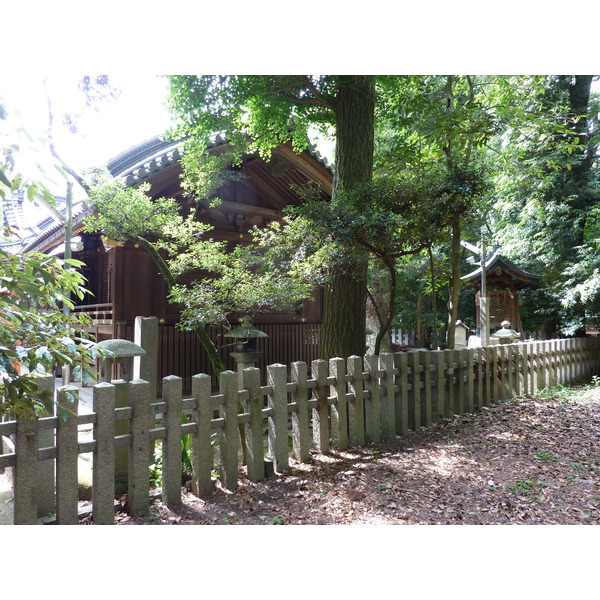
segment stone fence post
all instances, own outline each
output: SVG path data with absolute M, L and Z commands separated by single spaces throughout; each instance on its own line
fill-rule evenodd
M 144 317 L 138 316 L 135 318 L 134 333 L 134 343 L 143 348 L 147 353 L 143 356 L 137 356 L 133 358 L 133 379 L 140 379 L 149 382 L 152 397 L 156 397 L 157 391 L 157 371 L 158 343 L 158 321 L 157 317 Z

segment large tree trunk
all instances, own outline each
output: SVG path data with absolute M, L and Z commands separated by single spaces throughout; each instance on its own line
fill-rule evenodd
M 461 263 L 461 248 L 460 241 L 461 231 L 459 218 L 455 217 L 452 222 L 451 243 L 450 253 L 451 271 L 449 295 L 448 297 L 447 348 L 453 349 L 455 344 L 455 330 L 458 313 L 458 305 L 460 297 L 461 283 Z
M 458 311 L 458 306 L 461 285 L 460 278 L 460 263 L 461 253 L 460 238 L 461 232 L 459 215 L 453 217 L 451 224 L 450 260 L 451 268 L 451 272 L 449 285 L 448 304 L 447 339 L 447 348 L 453 349 L 455 344 L 455 330 Z M 454 110 L 454 102 L 453 93 L 454 77 L 448 75 L 444 92 L 445 96 L 445 111 L 446 115 L 451 115 Z M 448 173 L 452 173 L 455 168 L 455 164 L 453 152 L 453 139 L 451 133 L 447 139 L 443 149 L 445 154 Z
M 576 248 L 584 243 L 585 239 L 584 234 L 589 206 L 597 200 L 590 192 L 589 184 L 595 158 L 595 146 L 586 142 L 589 136 L 587 117 L 593 75 L 576 75 L 568 87 L 569 95 L 569 107 L 572 116 L 578 119 L 569 126 L 579 137 L 585 147 L 581 153 L 583 154 L 580 160 L 574 162 L 571 169 L 566 175 L 567 181 L 566 192 L 570 198 L 569 204 L 582 214 L 582 218 L 578 219 L 578 225 L 571 227 L 572 241 L 566 244 L 570 251 L 571 260 L 577 260 Z M 578 301 L 573 308 L 573 314 L 580 320 L 581 325 L 575 333 L 576 336 L 586 336 L 585 317 L 585 307 L 582 302 Z
M 373 76 L 339 76 L 338 93 L 335 105 L 336 125 L 336 155 L 332 203 L 337 202 L 337 193 L 343 190 L 349 190 L 354 186 L 371 180 L 373 166 L 375 85 Z M 323 321 L 323 332 L 321 342 L 321 357 L 325 359 L 365 354 L 366 309 L 367 289 L 366 285 L 368 257 L 365 253 L 334 267 L 335 273 L 331 283 L 324 288 Z

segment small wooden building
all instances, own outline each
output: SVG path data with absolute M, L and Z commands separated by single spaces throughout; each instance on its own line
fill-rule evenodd
M 172 374 L 184 377 L 184 387 L 188 387 L 192 374 L 212 372 L 208 358 L 192 332 L 180 332 L 176 327 L 179 317 L 178 307 L 167 302 L 167 287 L 150 256 L 145 250 L 130 242 L 117 245 L 102 239 L 98 234 L 86 234 L 82 230 L 87 211 L 81 211 L 75 219 L 73 234 L 81 237 L 82 249 L 73 253 L 73 257 L 86 263 L 83 269 L 91 294 L 75 309 L 91 315 L 94 320 L 94 332 L 99 340 L 114 338 L 132 339 L 135 316 L 156 316 L 159 321 L 158 378 Z M 283 144 L 274 150 L 271 160 L 266 161 L 256 156 L 246 156 L 239 170 L 245 177 L 229 182 L 216 195 L 223 200 L 217 207 L 211 207 L 209 200 L 201 202 L 198 218 L 214 227 L 210 237 L 235 243 L 250 243 L 249 231 L 254 225 L 263 226 L 282 217 L 284 207 L 302 202 L 293 187 L 315 182 L 320 188 L 323 201 L 330 200 L 332 188 L 332 173 L 327 163 L 312 149 L 296 154 L 289 144 Z M 318 357 L 322 309 L 320 294 L 317 289 L 314 301 L 308 301 L 295 311 L 257 314 L 252 317 L 256 328 L 265 331 L 269 337 L 259 340 L 258 350 L 262 352 L 260 367 L 277 362 L 287 364 L 299 360 L 309 362 Z M 148 181 L 151 196 L 175 198 L 182 202 L 188 201 L 181 186 L 180 144 L 153 138 L 109 161 L 108 168 L 113 176 L 122 178 L 132 187 Z M 64 224 L 56 223 L 30 242 L 25 250 L 53 251 L 64 242 Z M 227 339 L 222 337 L 229 329 L 223 326 L 212 326 L 206 328 L 220 351 L 227 368 L 234 368 Z M 236 326 L 240 315 L 231 315 L 231 325 Z
M 509 321 L 514 329 L 523 334 L 522 325 L 519 313 L 517 291 L 526 287 L 537 284 L 540 280 L 540 276 L 529 273 L 521 269 L 500 254 L 498 249 L 488 259 L 485 264 L 486 282 L 486 295 L 488 299 L 489 321 L 490 331 L 500 328 L 503 321 Z M 476 298 L 476 323 L 481 322 L 479 313 L 481 292 L 481 278 L 482 270 L 480 266 L 479 268 L 461 278 L 465 287 L 476 287 L 477 291 Z

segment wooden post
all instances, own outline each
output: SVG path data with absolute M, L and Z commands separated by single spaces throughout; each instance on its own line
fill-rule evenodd
M 380 369 L 384 383 L 384 387 L 383 400 L 381 406 L 382 430 L 382 439 L 393 439 L 396 434 L 396 412 L 395 389 L 394 362 L 394 355 L 391 353 L 382 353 L 380 356 Z
M 445 386 L 446 390 L 444 410 L 443 417 L 448 418 L 454 414 L 454 365 L 454 350 L 450 349 L 443 350 L 445 371 L 446 375 L 446 382 Z
M 473 348 L 474 372 L 474 408 L 480 410 L 483 405 L 484 377 L 483 352 L 483 348 Z
M 163 441 L 163 466 L 162 499 L 164 504 L 171 508 L 175 508 L 181 505 L 182 447 L 182 378 L 175 376 L 167 376 L 162 379 L 162 398 L 166 405 L 166 411 L 163 417 L 163 422 L 166 429 L 166 437 Z
M 220 393 L 224 398 L 223 408 L 224 424 L 222 435 L 222 442 L 220 447 L 221 461 L 221 472 L 220 474 L 222 483 L 225 488 L 232 491 L 236 489 L 238 484 L 238 454 L 239 448 L 238 425 L 238 376 L 235 372 L 228 370 L 222 372 L 219 377 L 220 387 Z
M 581 383 L 583 378 L 583 367 L 582 344 L 582 339 L 573 339 L 574 349 L 574 354 L 576 369 L 576 374 L 575 383 Z
M 558 356 L 559 358 L 558 349 L 558 340 L 555 339 L 550 341 L 550 354 L 551 358 L 550 362 L 551 368 L 551 386 L 557 386 L 559 374 L 558 369 Z
M 513 346 L 513 356 L 514 378 L 514 396 L 521 396 L 524 394 L 523 387 L 523 379 L 521 371 L 522 367 L 521 356 L 522 347 L 523 347 L 522 343 L 515 343 Z
M 312 374 L 316 381 L 316 386 L 313 390 L 313 396 L 317 402 L 317 407 L 313 409 L 313 437 L 314 443 L 318 451 L 326 454 L 329 450 L 329 439 L 330 435 L 328 393 L 327 379 L 328 375 L 328 365 L 327 361 L 321 359 L 312 361 L 311 366 Z
M 541 351 L 543 370 L 544 387 L 549 389 L 550 385 L 550 369 L 549 362 L 550 364 L 549 349 L 549 341 L 543 341 L 541 347 Z
M 344 450 L 348 448 L 348 411 L 347 407 L 345 361 L 341 358 L 332 358 L 329 362 L 330 377 L 331 376 L 336 378 L 336 383 L 331 387 L 332 394 L 336 399 L 331 408 L 332 436 L 336 443 L 339 449 Z
M 561 345 L 562 340 L 558 339 L 555 342 L 555 351 L 556 357 L 555 355 L 556 377 L 556 383 L 559 384 L 563 383 L 562 364 L 562 343 Z
M 537 390 L 537 376 L 536 353 L 537 341 L 533 341 L 528 344 L 527 353 L 528 372 L 529 386 L 529 390 L 531 395 L 535 394 Z
M 263 480 L 265 476 L 264 449 L 263 418 L 262 410 L 263 406 L 262 396 L 260 392 L 260 370 L 255 367 L 250 367 L 243 370 L 243 389 L 248 390 L 248 411 L 250 415 L 249 423 L 245 426 L 247 451 L 247 469 L 248 477 L 251 481 L 256 482 Z
M 404 351 L 394 354 L 395 365 L 398 370 L 397 380 L 398 386 L 398 390 L 396 394 L 396 405 L 395 409 L 396 419 L 396 433 L 400 435 L 406 434 L 408 430 L 408 390 L 409 386 L 408 381 L 408 356 Z
M 297 389 L 292 396 L 297 405 L 297 410 L 292 413 L 292 436 L 294 457 L 300 462 L 306 462 L 310 457 L 310 422 L 308 405 L 307 366 L 306 362 L 294 362 L 291 366 L 291 380 L 297 384 Z
M 530 344 L 529 342 L 525 342 L 520 345 L 520 365 L 522 381 L 521 388 L 523 395 L 529 395 L 529 391 L 530 381 L 528 367 L 528 351 Z
M 507 373 L 506 378 L 507 390 L 506 397 L 514 397 L 514 349 L 513 344 L 509 344 L 505 346 L 506 366 Z
M 148 382 L 141 380 L 134 380 L 129 382 L 130 398 L 130 404 L 132 408 L 132 417 L 130 422 L 131 442 L 129 449 L 128 472 L 128 497 L 131 516 L 145 516 L 149 514 L 149 488 L 150 444 L 149 433 L 151 418 L 149 409 L 150 401 L 150 387 Z
M 377 442 L 381 441 L 381 409 L 379 379 L 379 370 L 378 357 L 371 355 L 365 355 L 364 359 L 366 370 L 369 374 L 366 384 L 367 389 L 369 392 L 365 401 L 365 418 L 366 438 L 368 442 Z
M 501 382 L 499 370 L 500 369 L 499 360 L 499 348 L 496 344 L 489 347 L 491 360 L 490 363 L 490 373 L 492 397 L 492 402 L 496 403 L 500 401 L 501 397 Z
M 507 346 L 503 344 L 499 344 L 497 348 L 498 350 L 498 358 L 500 381 L 500 387 L 499 400 L 504 400 L 508 397 L 507 388 Z
M 58 525 L 78 524 L 78 432 L 77 427 L 79 398 L 77 388 L 72 385 L 59 388 L 57 396 L 58 413 L 57 442 L 56 481 L 57 509 L 57 521 Z
M 93 431 L 96 446 L 93 456 L 92 500 L 93 506 L 92 514 L 94 523 L 99 525 L 108 524 L 114 524 L 115 466 L 115 387 L 109 383 L 103 382 L 93 386 L 93 409 L 96 416 Z
M 567 385 L 568 381 L 568 340 L 564 338 L 560 340 L 561 363 L 562 383 Z
M 423 349 L 419 351 L 419 366 L 423 373 L 423 382 L 422 409 L 421 420 L 422 424 L 428 427 L 432 424 L 432 405 L 431 382 L 431 352 Z
M 565 371 L 565 363 L 566 365 L 565 356 L 565 339 L 561 340 L 558 340 L 558 382 L 564 384 L 566 380 Z
M 421 368 L 419 360 L 419 350 L 410 350 L 408 353 L 408 362 L 412 372 L 412 392 L 409 404 L 409 427 L 416 432 L 421 426 Z
M 350 401 L 348 409 L 349 427 L 349 444 L 361 446 L 365 444 L 364 394 L 363 381 L 363 359 L 359 356 L 354 355 L 348 358 L 347 373 L 348 371 L 348 392 L 350 396 Z
M 456 365 L 457 365 L 455 376 L 457 380 L 456 414 L 461 415 L 465 412 L 466 389 L 465 380 L 466 376 L 465 369 L 465 350 L 463 349 L 454 351 Z
M 484 406 L 489 406 L 492 404 L 493 400 L 494 372 L 492 362 L 493 361 L 492 354 L 492 348 L 489 346 L 482 348 L 484 360 Z
M 16 460 L 13 483 L 14 487 L 14 516 L 13 521 L 15 525 L 28 525 L 37 523 L 37 501 L 36 488 L 38 465 L 38 420 L 34 418 L 17 418 L 16 423 L 15 448 Z
M 445 386 L 446 382 L 445 375 L 445 355 L 443 351 L 439 350 L 432 351 L 432 362 L 435 367 L 436 394 L 436 400 L 434 404 L 434 420 L 439 423 L 445 416 L 445 399 L 446 393 Z
M 268 384 L 274 392 L 268 396 L 268 405 L 273 410 L 273 414 L 269 418 L 269 423 L 268 434 L 270 455 L 274 462 L 275 469 L 278 473 L 289 469 L 288 432 L 288 413 L 287 390 L 287 366 L 280 364 L 275 364 L 267 367 L 268 380 Z
M 544 342 L 538 341 L 535 348 L 536 358 L 536 391 L 539 391 L 545 388 L 545 376 L 544 351 Z
M 192 376 L 192 395 L 195 399 L 196 404 L 191 416 L 191 421 L 196 424 L 196 429 L 192 436 L 192 492 L 199 497 L 204 497 L 210 494 L 212 489 L 213 450 L 211 442 L 212 429 L 211 424 L 212 417 L 211 376 L 204 374 Z
M 463 352 L 466 374 L 466 380 L 465 384 L 466 386 L 465 409 L 467 413 L 473 413 L 475 408 L 474 391 L 474 351 L 472 348 L 468 348 L 461 351 Z

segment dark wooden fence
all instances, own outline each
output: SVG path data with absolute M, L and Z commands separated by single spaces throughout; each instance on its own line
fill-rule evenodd
M 290 323 L 286 324 L 261 324 L 259 328 L 270 337 L 257 339 L 257 349 L 261 354 L 257 367 L 264 373 L 267 365 L 277 363 L 289 364 L 297 360 L 309 363 L 318 358 L 321 330 L 321 324 Z M 159 380 L 168 375 L 175 375 L 182 378 L 184 391 L 190 391 L 192 376 L 198 373 L 211 373 L 212 369 L 206 353 L 193 332 L 180 331 L 175 325 L 158 325 L 158 376 Z M 219 350 L 220 355 L 227 369 L 235 369 L 234 362 L 230 355 L 235 349 L 232 338 L 223 337 L 228 330 L 220 326 L 208 326 L 207 332 Z M 128 339 L 134 341 L 134 325 L 128 326 L 119 334 Z

